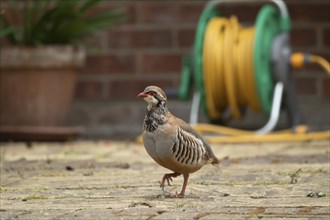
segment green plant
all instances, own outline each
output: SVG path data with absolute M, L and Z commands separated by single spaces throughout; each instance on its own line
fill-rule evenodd
M 103 0 L 8 0 L 4 3 L 1 3 L 0 22 L 0 37 L 6 37 L 10 44 L 17 45 L 35 46 L 40 45 L 74 44 L 83 38 L 103 29 L 111 27 L 126 18 L 124 11 L 119 9 L 113 9 L 97 7 Z

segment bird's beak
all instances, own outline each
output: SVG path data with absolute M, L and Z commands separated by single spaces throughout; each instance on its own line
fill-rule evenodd
M 143 92 L 142 92 L 140 93 L 139 93 L 137 97 L 142 98 L 149 96 L 145 93 Z

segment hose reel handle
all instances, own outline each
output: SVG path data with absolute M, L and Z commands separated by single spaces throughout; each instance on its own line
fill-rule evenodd
M 289 15 L 287 7 L 284 1 L 282 0 L 266 0 L 262 1 L 244 0 L 211 0 L 205 5 L 204 10 L 215 7 L 216 5 L 224 3 L 257 3 L 270 2 L 275 4 L 278 8 L 280 12 L 282 17 L 286 19 L 289 19 Z

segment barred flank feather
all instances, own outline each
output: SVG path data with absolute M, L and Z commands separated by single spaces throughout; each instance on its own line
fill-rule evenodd
M 205 158 L 205 154 L 206 150 L 205 149 L 202 141 L 193 135 L 185 131 L 180 128 L 179 127 L 176 133 L 176 139 L 174 144 L 171 149 L 172 152 L 175 158 L 179 163 L 186 164 L 193 164 L 200 163 L 203 158 Z

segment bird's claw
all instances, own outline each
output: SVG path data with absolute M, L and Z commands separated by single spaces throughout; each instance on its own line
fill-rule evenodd
M 172 175 L 170 174 L 165 174 L 162 180 L 163 181 L 159 181 L 160 185 L 161 186 L 159 187 L 164 189 L 165 185 L 165 182 L 167 182 L 168 186 L 171 186 L 170 182 L 173 182 Z
M 160 185 L 160 187 L 163 191 L 165 187 L 165 183 L 161 181 L 158 181 Z
M 184 194 L 181 192 L 179 193 L 176 191 L 175 195 L 172 196 L 172 198 L 184 198 Z

